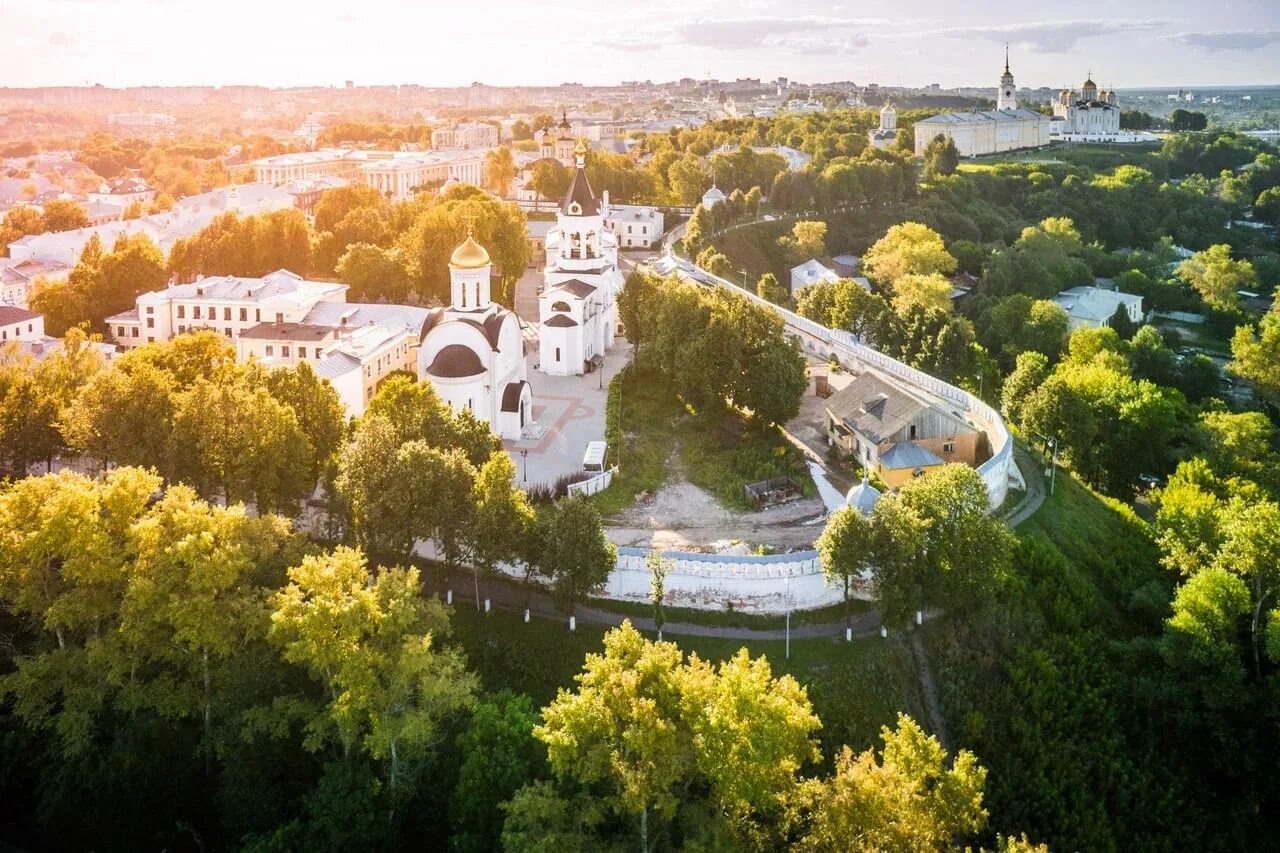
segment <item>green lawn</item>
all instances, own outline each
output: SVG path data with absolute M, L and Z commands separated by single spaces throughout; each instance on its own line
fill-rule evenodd
M 592 498 L 598 509 L 606 519 L 631 506 L 642 491 L 656 491 L 670 475 L 673 461 L 689 481 L 711 492 L 727 506 L 744 510 L 751 509 L 742 488 L 748 483 L 786 474 L 800 482 L 808 495 L 814 490 L 801 454 L 776 429 L 765 432 L 748 428 L 747 422 L 734 411 L 719 417 L 692 414 L 670 391 L 664 380 L 654 375 L 631 370 L 623 383 L 621 399 L 621 426 L 623 445 L 618 456 L 619 471 L 610 488 Z
M 684 622 L 693 624 L 761 629 L 783 629 L 786 617 L 727 610 L 703 610 L 688 608 L 664 607 L 664 618 L 667 623 Z M 791 616 L 791 626 L 840 622 L 844 619 L 843 603 L 817 609 L 793 612 Z M 590 606 L 620 614 L 650 618 L 653 614 L 652 604 L 604 599 L 592 599 Z M 855 615 L 873 610 L 873 602 L 851 598 L 849 612 Z
M 823 725 L 821 736 L 827 757 L 843 742 L 859 750 L 878 742 L 880 726 L 891 723 L 900 709 L 924 720 L 917 682 L 908 658 L 897 643 L 876 638 L 860 639 L 849 643 L 834 639 L 792 641 L 790 661 L 784 657 L 784 641 L 749 641 L 667 636 L 683 650 L 705 660 L 722 661 L 745 646 L 751 655 L 767 657 L 776 674 L 790 674 L 805 685 Z M 548 704 L 560 687 L 571 687 L 587 653 L 600 651 L 604 627 L 580 623 L 576 632 L 569 633 L 565 620 L 534 619 L 526 626 L 520 613 L 496 610 L 485 616 L 464 605 L 454 611 L 455 639 L 467 653 L 470 668 L 478 673 L 486 690 L 510 689 L 528 694 L 540 705 Z

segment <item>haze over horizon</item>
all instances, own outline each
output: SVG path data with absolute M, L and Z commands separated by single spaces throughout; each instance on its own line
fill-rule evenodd
M 694 4 L 656 0 L 644 6 L 570 0 L 545 5 L 491 0 L 442 7 L 370 0 L 357 7 L 333 0 L 268 4 L 226 0 L 216 5 L 183 0 L 46 0 L 37 4 L 0 0 L 6 60 L 0 86 L 266 85 L 270 86 L 415 83 L 430 86 L 456 86 L 478 81 L 493 85 L 616 84 L 623 80 L 692 77 L 787 77 L 813 83 L 840 80 L 914 86 L 937 82 L 946 87 L 994 84 L 1007 42 L 1019 86 L 1077 86 L 1088 71 L 1104 86 L 1126 89 L 1163 86 L 1263 85 L 1280 79 L 1280 4 L 1260 0 L 1232 4 L 1230 20 L 1223 19 L 1223 5 L 1200 0 L 1134 0 L 1125 4 L 1085 2 L 1070 5 L 1000 0 L 975 13 L 939 0 L 830 4 L 811 0 L 715 0 Z

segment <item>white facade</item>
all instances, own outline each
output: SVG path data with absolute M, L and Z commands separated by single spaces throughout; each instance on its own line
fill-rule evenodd
M 705 208 L 710 209 L 727 200 L 726 194 L 713 184 L 711 188 L 704 193 L 701 200 L 701 205 Z
M 1078 93 L 1071 89 L 1062 89 L 1053 105 L 1054 115 L 1052 130 L 1053 136 L 1072 141 L 1120 141 L 1120 108 L 1115 91 L 1100 90 L 1089 76 Z
M 543 290 L 539 298 L 539 370 L 554 375 L 580 375 L 594 368 L 614 341 L 617 325 L 616 301 L 625 281 L 618 267 L 618 237 L 605 226 L 607 199 L 603 202 L 594 195 L 585 172 L 585 146 L 578 146 L 576 172 L 558 212 L 556 226 L 546 233 L 546 261 Z
M 1070 332 L 1082 327 L 1097 328 L 1108 326 L 1118 307 L 1123 306 L 1130 321 L 1136 325 L 1143 322 L 1142 297 L 1113 290 L 1107 290 L 1092 286 L 1081 286 L 1062 291 L 1053 300 L 1067 312 Z
M 432 131 L 431 141 L 432 147 L 438 149 L 448 149 L 491 148 L 499 145 L 499 130 L 496 126 L 482 122 L 469 122 L 447 127 L 438 128 Z
M 256 160 L 252 163 L 257 181 L 274 186 L 284 185 L 298 180 L 332 176 L 355 182 L 361 182 L 378 190 L 394 201 L 401 201 L 411 197 L 417 188 L 430 184 L 442 184 L 449 180 L 478 185 L 482 183 L 484 149 L 456 149 L 422 152 L 378 151 L 332 148 L 314 151 L 290 153 Z
M 879 127 L 868 131 L 868 142 L 877 149 L 887 149 L 895 144 L 897 136 L 896 111 L 891 104 L 886 103 L 881 109 Z
M 15 341 L 20 342 L 37 340 L 44 337 L 44 323 L 42 315 L 22 308 L 7 306 L 0 306 L 0 346 Z
M 29 300 L 32 288 L 36 281 L 42 279 L 48 281 L 65 279 L 71 268 L 65 264 L 54 262 L 45 262 L 30 260 L 18 260 L 11 258 L 0 258 L 0 306 L 11 306 L 21 308 L 29 308 Z
M 605 215 L 604 226 L 616 237 L 619 248 L 650 248 L 661 241 L 664 231 L 664 213 L 655 207 L 632 205 L 609 205 L 606 191 L 604 199 Z
M 491 431 L 505 439 L 519 439 L 526 425 L 532 420 L 533 405 L 523 348 L 523 339 L 516 315 L 492 302 L 490 292 L 491 264 L 487 253 L 471 236 L 454 251 L 450 261 L 451 303 L 428 322 L 418 354 L 418 376 L 431 382 L 437 393 L 454 411 L 469 410 L 479 419 L 489 424 Z

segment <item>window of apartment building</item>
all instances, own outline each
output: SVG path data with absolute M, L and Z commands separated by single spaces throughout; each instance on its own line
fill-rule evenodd
M 217 310 L 216 306 L 208 306 L 207 313 L 208 319 L 213 320 L 217 320 Z
M 224 321 L 231 321 L 232 317 L 231 307 L 224 307 L 223 312 L 223 317 Z
M 273 345 L 265 345 L 265 352 L 266 356 L 270 357 L 274 355 L 274 349 Z
M 241 307 L 239 310 L 239 318 L 241 322 L 247 321 L 247 308 Z
M 149 316 L 154 314 L 154 306 L 147 306 L 146 308 L 146 312 Z
M 154 317 L 150 317 L 146 318 L 146 328 L 154 328 Z
M 255 309 L 255 322 L 261 322 L 261 309 Z
M 197 305 L 192 307 L 192 319 L 201 319 L 202 316 L 201 311 L 201 307 Z
M 117 327 L 117 337 L 124 337 L 126 334 L 124 327 Z
M 277 312 L 275 316 L 275 323 L 284 323 L 284 316 L 282 312 Z
M 224 329 L 225 335 L 229 338 L 233 338 L 233 330 L 229 327 Z
M 290 355 L 290 347 L 286 345 L 282 345 L 281 351 L 282 357 L 288 358 Z
M 943 453 L 955 453 L 955 443 L 950 441 L 943 444 Z
M 306 348 L 301 346 L 298 349 L 298 356 L 301 360 L 306 358 Z
M 147 338 L 147 342 L 150 343 L 156 342 L 154 336 L 148 336 Z
M 185 318 L 185 306 L 180 304 L 177 307 L 177 312 L 176 314 L 177 318 L 181 319 Z

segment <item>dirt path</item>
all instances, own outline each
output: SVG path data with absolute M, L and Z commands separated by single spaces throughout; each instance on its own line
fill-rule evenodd
M 1044 480 L 1042 463 L 1026 448 L 1016 443 L 1014 447 L 1015 460 L 1027 486 L 1027 491 L 1023 498 L 1006 516 L 1005 520 L 1009 527 L 1015 527 L 1033 515 L 1044 502 L 1046 495 L 1046 485 Z
M 821 523 L 805 524 L 820 518 L 825 511 L 820 499 L 808 498 L 757 512 L 743 512 L 727 508 L 711 493 L 685 480 L 677 447 L 668 460 L 668 479 L 647 504 L 638 503 L 618 514 L 606 528 L 606 534 L 613 544 L 678 550 L 695 546 L 720 552 L 762 543 L 777 548 L 809 548 L 822 531 Z
M 938 696 L 936 684 L 929 661 L 918 631 L 910 631 L 905 640 L 910 650 L 912 660 L 920 680 L 926 711 L 929 717 L 929 728 L 936 736 L 944 748 L 950 753 L 950 742 L 946 730 L 945 721 Z

